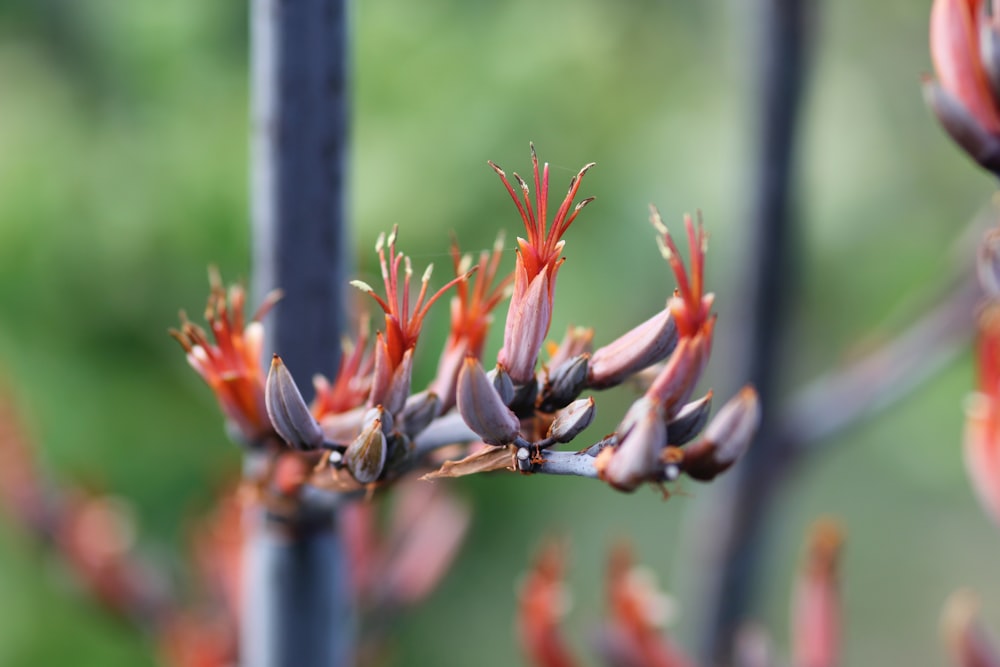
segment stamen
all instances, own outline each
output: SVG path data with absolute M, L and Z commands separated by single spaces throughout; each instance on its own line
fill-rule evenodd
M 656 242 L 660 253 L 663 257 L 668 262 L 672 261 L 674 255 L 670 249 L 666 244 L 663 239 L 663 237 L 657 236 L 656 238 Z
M 361 280 L 354 279 L 350 281 L 350 285 L 360 290 L 369 294 L 374 294 L 374 289 L 367 283 Z

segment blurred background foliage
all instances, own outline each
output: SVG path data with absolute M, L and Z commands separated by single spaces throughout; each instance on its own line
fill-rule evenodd
M 198 315 L 207 292 L 206 265 L 216 262 L 226 278 L 246 278 L 250 272 L 247 195 L 247 11 L 240 0 L 133 2 L 114 0 L 1 0 L 0 5 L 0 368 L 53 475 L 123 496 L 135 505 L 146 547 L 182 578 L 185 529 L 238 469 L 238 451 L 226 441 L 213 398 L 166 334 L 180 307 Z M 449 229 L 467 249 L 488 248 L 500 227 L 511 242 L 520 225 L 509 199 L 485 162 L 489 157 L 509 170 L 528 171 L 528 140 L 551 162 L 556 194 L 584 162 L 598 162 L 580 193 L 598 197 L 569 233 L 552 335 L 571 323 L 596 325 L 598 342 L 605 342 L 659 308 L 672 285 L 652 242 L 646 206 L 654 201 L 668 222 L 701 208 L 712 237 L 708 280 L 717 293 L 722 337 L 740 335 L 740 322 L 726 316 L 744 243 L 753 136 L 753 3 L 580 0 L 493 3 L 476 0 L 370 0 L 353 5 L 355 98 L 351 205 L 357 274 L 373 276 L 375 234 L 399 223 L 401 244 L 419 266 L 434 260 L 444 280 Z M 798 300 L 783 370 L 788 391 L 901 326 L 953 270 L 952 246 L 992 188 L 947 140 L 922 105 L 918 77 L 927 70 L 927 2 L 842 0 L 822 4 L 799 152 L 799 273 L 786 282 Z M 782 500 L 760 617 L 782 643 L 790 581 L 806 526 L 817 514 L 837 513 L 849 529 L 844 580 L 847 664 L 940 664 L 936 617 L 948 591 L 967 584 L 984 594 L 986 616 L 1000 627 L 1000 538 L 973 501 L 960 463 L 961 403 L 973 380 L 967 354 L 903 403 L 831 444 Z M 583 480 L 498 476 L 457 484 L 477 509 L 469 544 L 438 593 L 399 625 L 395 662 L 402 665 L 511 665 L 521 660 L 511 634 L 516 580 L 541 538 L 554 533 L 572 539 L 574 605 L 567 627 L 581 649 L 602 609 L 603 560 L 613 540 L 628 538 L 681 601 L 681 642 L 692 639 L 684 587 L 696 563 L 683 547 L 699 526 L 689 510 L 713 491 L 688 484 L 666 504 L 651 490 L 626 497 Z M 55 560 L 8 524 L 0 534 L 0 665 L 155 665 L 150 644 L 73 590 Z M 447 307 L 438 307 L 427 326 L 417 378 L 429 379 L 447 324 Z M 631 395 L 624 391 L 602 399 L 593 433 L 609 432 Z M 717 387 L 734 388 L 721 348 L 709 371 Z

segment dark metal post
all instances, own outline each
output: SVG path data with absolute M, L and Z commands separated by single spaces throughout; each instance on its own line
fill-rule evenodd
M 251 6 L 252 173 L 251 196 L 254 243 L 254 291 L 258 297 L 279 286 L 286 294 L 268 320 L 267 340 L 271 350 L 279 353 L 303 389 L 310 386 L 309 378 L 318 371 L 331 376 L 338 364 L 340 336 L 344 328 L 346 168 L 349 108 L 348 63 L 348 21 L 346 0 L 253 0 Z M 353 615 L 344 552 L 337 533 L 335 512 L 306 507 L 301 520 L 279 522 L 257 509 L 247 520 L 248 535 L 240 663 L 245 667 L 335 667 L 351 664 L 353 655 Z
M 795 283 L 792 248 L 793 225 L 792 192 L 796 138 L 814 3 L 809 0 L 762 0 L 754 4 L 759 22 L 756 42 L 758 70 L 756 77 L 758 149 L 749 173 L 753 175 L 745 271 L 740 273 L 745 292 L 740 302 L 746 309 L 735 324 L 740 327 L 740 339 L 732 376 L 751 380 L 761 395 L 764 418 L 757 438 L 732 477 L 717 487 L 708 516 L 700 516 L 697 544 L 700 582 L 695 596 L 702 609 L 702 634 L 700 650 L 703 665 L 729 664 L 733 637 L 740 623 L 746 620 L 753 603 L 771 504 L 786 454 L 773 435 L 778 406 L 779 352 Z

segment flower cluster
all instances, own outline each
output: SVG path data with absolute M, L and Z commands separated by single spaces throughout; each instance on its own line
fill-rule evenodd
M 211 346 L 202 331 L 185 320 L 177 336 L 190 360 L 215 391 L 228 417 L 250 441 L 273 431 L 291 447 L 272 460 L 270 482 L 261 488 L 281 502 L 298 497 L 306 485 L 347 492 L 396 480 L 414 469 L 441 466 L 435 476 L 455 476 L 507 467 L 526 473 L 571 474 L 602 479 L 618 490 L 631 491 L 646 483 L 661 485 L 682 475 L 706 481 L 730 467 L 748 445 L 757 427 L 759 409 L 755 391 L 747 386 L 709 422 L 712 393 L 690 400 L 710 355 L 715 317 L 711 312 L 713 297 L 703 288 L 707 237 L 701 224 L 685 218 L 690 270 L 655 209 L 651 215 L 660 248 L 676 280 L 676 288 L 656 314 L 605 346 L 593 349 L 594 330 L 572 327 L 559 345 L 550 344 L 547 363 L 539 360 L 551 325 L 558 272 L 564 262 L 565 233 L 592 198 L 576 199 L 584 177 L 594 164 L 586 165 L 576 174 L 550 222 L 548 212 L 549 166 L 541 164 L 531 146 L 532 183 L 489 162 L 515 204 L 526 234 L 517 240 L 513 273 L 502 275 L 503 238 L 477 258 L 452 245 L 453 276 L 440 290 L 430 290 L 431 265 L 416 286 L 410 259 L 397 249 L 398 229 L 378 237 L 376 248 L 384 292 L 356 279 L 352 284 L 370 296 L 384 315 L 384 326 L 372 337 L 364 319 L 355 341 L 345 343 L 341 366 L 335 379 L 315 378 L 316 398 L 308 405 L 287 368 L 275 354 L 265 383 L 259 370 L 262 330 L 257 316 L 244 332 L 238 312 L 243 303 L 242 289 L 230 292 L 229 301 L 215 279 L 208 315 L 216 343 Z M 577 453 L 558 451 L 556 446 L 576 439 L 593 420 L 596 399 L 581 394 L 616 386 L 641 375 L 652 378 L 644 395 L 632 405 L 614 433 Z M 439 359 L 436 375 L 423 391 L 413 390 L 413 361 L 424 321 L 432 305 L 451 288 L 451 331 Z M 509 295 L 510 301 L 495 367 L 487 373 L 482 358 L 493 311 Z M 450 444 L 474 445 L 468 450 L 443 450 Z
M 169 331 L 186 352 L 188 362 L 213 390 L 234 436 L 249 444 L 257 445 L 274 432 L 265 412 L 264 388 L 265 382 L 260 362 L 264 339 L 264 330 L 261 320 L 280 297 L 280 292 L 271 292 L 248 324 L 244 325 L 245 289 L 239 285 L 234 285 L 226 292 L 218 271 L 213 268 L 209 273 L 211 290 L 205 313 L 214 343 L 203 329 L 189 321 L 182 310 L 180 329 Z

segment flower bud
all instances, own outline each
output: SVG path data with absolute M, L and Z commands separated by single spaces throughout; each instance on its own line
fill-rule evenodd
M 514 391 L 513 396 L 509 403 L 507 404 L 516 415 L 522 418 L 534 416 L 536 403 L 539 391 L 538 383 L 533 377 L 529 381 L 523 384 L 514 385 Z
M 594 329 L 587 327 L 569 326 L 566 333 L 558 346 L 549 348 L 550 356 L 548 366 L 555 369 L 571 358 L 584 354 L 593 354 L 593 341 Z
M 691 440 L 705 427 L 710 414 L 713 392 L 709 391 L 704 397 L 686 404 L 682 407 L 675 418 L 668 423 L 668 439 L 671 445 L 683 445 Z
M 500 396 L 476 359 L 467 357 L 459 375 L 456 396 L 459 413 L 470 429 L 482 438 L 483 442 L 494 445 L 504 445 L 513 442 L 519 434 L 520 422 L 514 414 L 503 402 Z
M 587 383 L 589 354 L 582 354 L 563 363 L 552 372 L 544 383 L 537 404 L 537 409 L 543 412 L 552 412 L 564 407 L 577 398 Z
M 664 309 L 646 321 L 594 352 L 590 362 L 589 386 L 600 389 L 610 387 L 619 384 L 635 373 L 666 358 L 677 344 L 677 328 L 668 308 Z
M 404 434 L 397 430 L 387 435 L 383 424 L 383 433 L 386 437 L 386 446 L 387 450 L 386 459 L 383 469 L 386 475 L 408 470 L 412 467 L 411 464 L 412 456 L 415 450 L 415 446 L 412 440 Z
M 991 133 L 954 97 L 937 83 L 927 80 L 923 85 L 925 101 L 949 135 L 977 163 L 994 173 L 1000 172 L 1000 139 Z
M 323 434 L 319 425 L 311 413 L 287 368 L 278 355 L 274 355 L 266 383 L 265 392 L 266 410 L 276 432 L 295 449 L 314 449 L 323 442 Z
M 585 399 L 580 399 L 573 402 L 558 412 L 555 419 L 550 426 L 546 437 L 558 443 L 566 443 L 572 440 L 590 425 L 595 413 L 595 404 L 592 396 Z
M 455 385 L 465 357 L 469 355 L 468 342 L 465 338 L 458 338 L 453 345 L 451 341 L 440 357 L 435 377 L 429 387 L 439 398 L 439 410 L 441 415 L 455 406 Z
M 427 427 L 439 413 L 440 400 L 434 392 L 426 391 L 413 395 L 408 398 L 402 412 L 400 428 L 409 438 L 413 438 Z
M 499 396 L 505 405 L 509 406 L 515 397 L 515 389 L 512 381 L 502 364 L 497 364 L 497 366 L 487 374 Z
M 683 471 L 695 480 L 708 481 L 729 468 L 746 451 L 760 423 L 760 407 L 757 394 L 752 386 L 747 385 L 732 399 L 725 404 L 709 424 L 701 440 L 683 450 L 684 456 L 681 466 Z
M 387 454 L 387 444 L 382 425 L 382 417 L 387 413 L 381 408 L 373 408 L 366 413 L 362 431 L 347 448 L 344 454 L 344 463 L 354 478 L 361 484 L 369 484 L 378 479 L 384 467 Z
M 659 462 L 660 454 L 666 444 L 667 429 L 662 409 L 658 403 L 645 396 L 637 400 L 630 408 L 618 430 L 619 440 L 617 447 L 604 449 L 596 462 L 600 478 L 619 490 L 630 492 L 635 490 L 642 483 L 653 478 L 659 474 L 662 467 Z
M 682 337 L 669 358 L 645 394 L 660 405 L 669 419 L 673 417 L 691 394 L 698 379 L 705 362 L 707 354 L 705 339 L 700 335 L 692 337 Z

